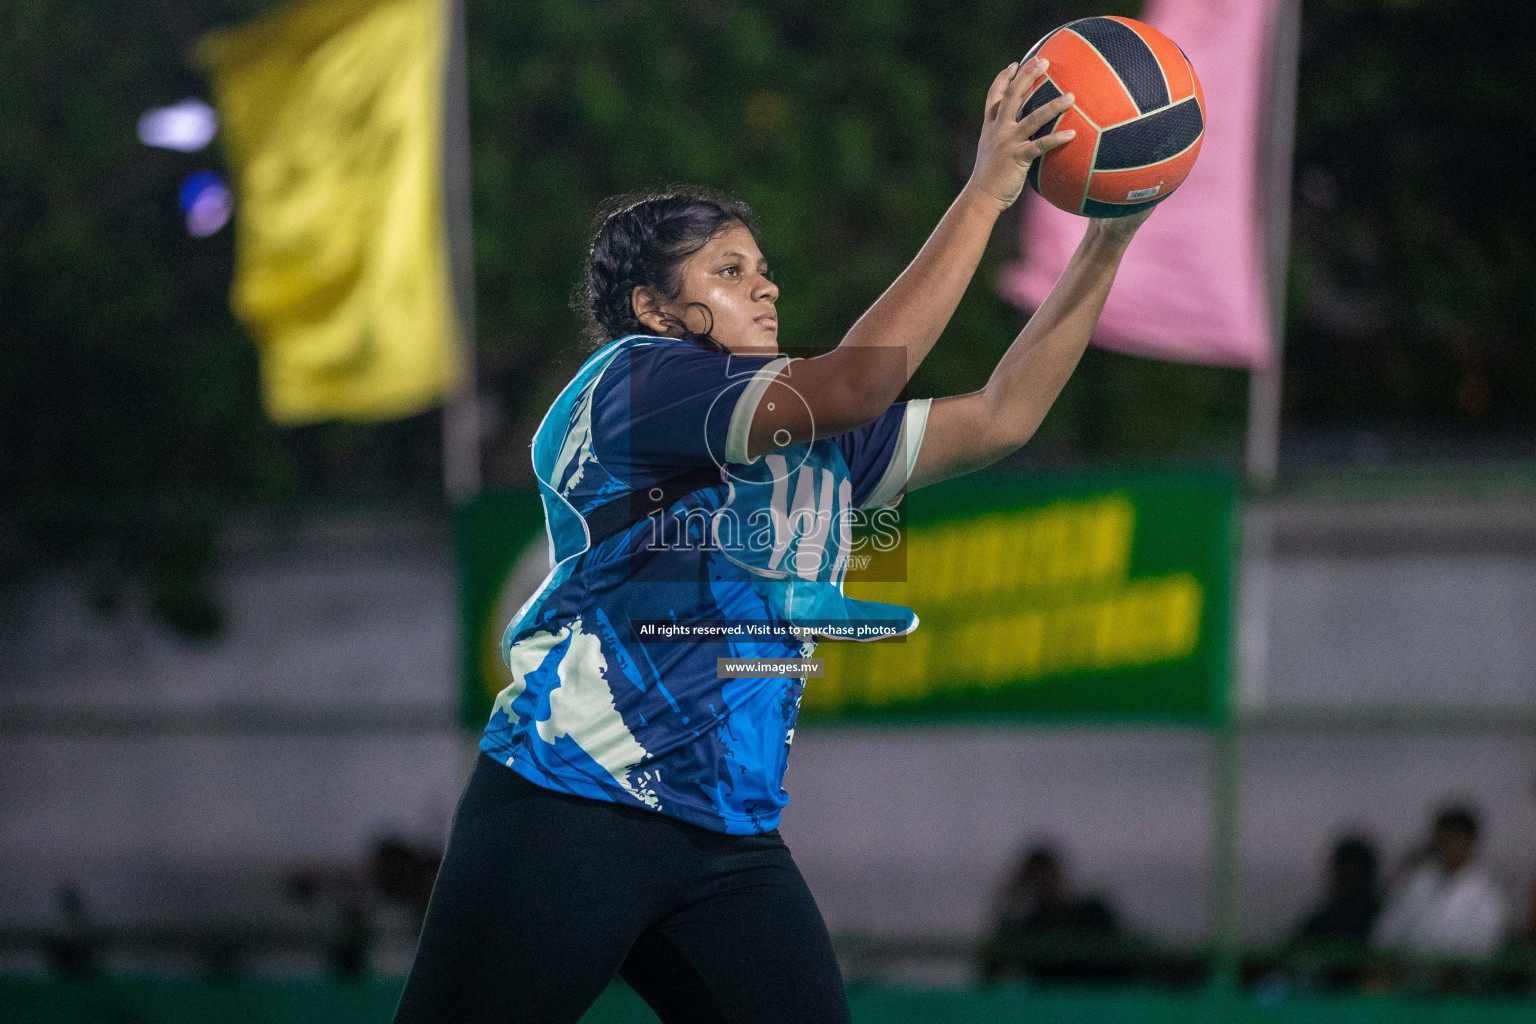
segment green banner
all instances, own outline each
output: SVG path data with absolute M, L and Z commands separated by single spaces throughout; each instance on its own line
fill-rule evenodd
M 488 720 L 494 698 L 512 679 L 500 653 L 501 635 L 523 602 L 531 595 L 550 570 L 542 506 L 536 491 L 482 493 L 459 507 L 455 518 L 462 626 L 460 722 L 465 728 L 482 729 Z
M 920 615 L 919 629 L 902 640 L 821 643 L 816 654 L 826 659 L 826 679 L 810 681 L 801 705 L 805 719 L 933 717 L 1086 720 L 1145 720 L 1214 724 L 1223 720 L 1227 694 L 1234 485 L 1229 477 L 1215 472 L 1163 471 L 1132 474 L 1051 475 L 1022 479 L 971 476 L 909 494 L 903 539 L 904 577 L 900 582 L 864 581 L 850 568 L 846 590 L 850 596 L 907 605 Z
M 867 643 L 823 641 L 816 654 L 826 659 L 826 678 L 809 680 L 802 704 L 804 719 L 1005 718 L 1076 720 L 1147 720 L 1216 725 L 1223 719 L 1227 693 L 1234 491 L 1230 477 L 1212 472 L 1161 472 L 966 478 L 917 491 L 905 498 L 898 546 L 870 544 L 868 559 L 852 558 L 846 589 L 851 596 L 906 605 L 916 610 L 922 623 L 910 637 Z M 493 698 L 510 680 L 499 653 L 500 633 L 549 570 L 541 509 L 535 493 L 483 494 L 459 509 L 457 527 L 464 631 L 462 723 L 477 729 L 488 719 Z

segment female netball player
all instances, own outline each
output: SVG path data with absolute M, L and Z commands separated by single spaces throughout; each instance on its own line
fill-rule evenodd
M 814 647 L 787 626 L 818 629 L 871 616 L 915 627 L 910 611 L 843 598 L 849 514 L 892 504 L 902 492 L 985 466 L 1026 442 L 1082 355 L 1129 239 L 1146 215 L 1093 222 L 1053 292 L 1004 355 L 984 389 L 963 396 L 898 402 L 899 394 L 948 321 L 974 272 L 997 217 L 1019 197 L 1030 163 L 1072 133 L 1029 136 L 1073 102 L 1070 94 L 1015 120 L 1044 62 L 1006 68 L 989 88 L 974 174 L 911 264 L 829 353 L 792 361 L 778 354 L 777 293 L 745 205 L 713 194 L 681 189 L 617 203 L 600 222 L 587 263 L 585 299 L 600 346 L 550 408 L 532 443 L 551 547 L 551 574 L 509 626 L 503 647 L 513 680 L 499 697 L 457 814 L 396 1022 L 575 1022 L 617 973 L 667 1022 L 846 1022 L 844 986 L 822 918 L 776 827 L 788 797 L 781 786 L 804 678 L 721 678 L 717 659 L 804 656 Z M 769 623 L 774 634 L 658 643 L 655 624 Z

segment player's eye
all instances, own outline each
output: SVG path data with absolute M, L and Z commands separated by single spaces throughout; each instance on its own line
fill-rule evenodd
M 765 278 L 771 282 L 775 280 L 773 270 L 765 265 L 764 265 L 760 272 Z
M 732 264 L 727 266 L 721 270 L 721 273 L 730 276 L 739 276 L 740 272 L 739 266 Z

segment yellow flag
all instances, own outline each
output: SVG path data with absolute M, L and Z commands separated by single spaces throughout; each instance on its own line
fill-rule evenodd
M 212 73 L 222 135 L 236 190 L 236 265 L 231 304 L 257 341 L 266 408 L 278 422 L 301 423 L 331 418 L 382 419 L 411 415 L 442 401 L 457 386 L 462 369 L 446 242 L 442 174 L 445 63 L 450 31 L 450 0 L 303 0 L 246 26 L 211 34 L 199 43 L 198 59 Z

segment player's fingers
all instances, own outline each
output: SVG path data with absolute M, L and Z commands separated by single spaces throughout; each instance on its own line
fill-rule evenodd
M 1016 61 L 1000 71 L 989 88 L 986 99 L 984 115 L 989 120 L 995 117 L 1000 107 L 1000 104 L 1009 83 L 1015 74 L 1018 65 Z
M 1051 150 L 1070 141 L 1075 137 L 1075 130 L 1069 129 L 1052 133 L 1035 140 L 1030 141 L 1021 151 L 1024 157 L 1031 161 Z
M 1027 137 L 1055 118 L 1059 116 L 1072 106 L 1076 96 L 1071 93 L 1066 93 L 1032 110 L 1019 121 L 1019 132 Z
M 1003 101 L 1005 110 L 1016 111 L 1022 107 L 1024 100 L 1034 88 L 1039 79 L 1046 73 L 1049 63 L 1046 59 L 1038 57 L 1020 65 L 1016 73 L 1008 84 Z

